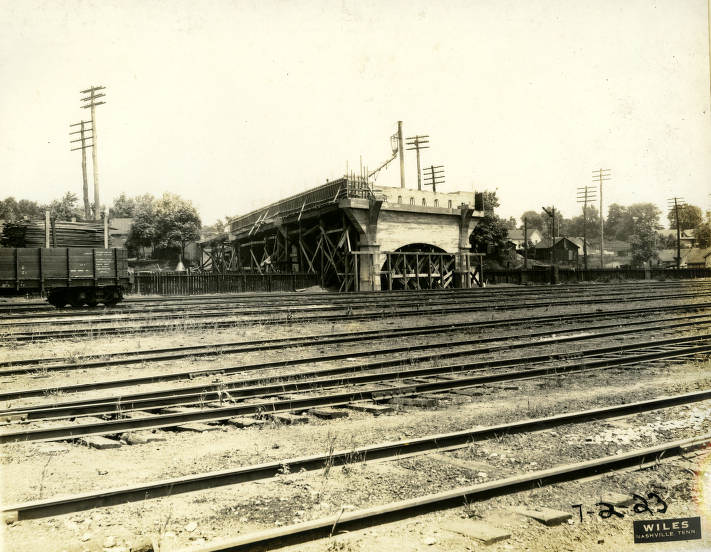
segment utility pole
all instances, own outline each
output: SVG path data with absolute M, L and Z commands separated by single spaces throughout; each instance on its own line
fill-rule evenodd
M 400 168 L 400 174 L 401 188 L 405 189 L 405 180 L 404 157 L 403 130 L 402 126 L 404 122 L 398 121 L 398 130 L 397 135 L 399 156 Z
M 426 186 L 431 185 L 433 192 L 436 192 L 436 188 L 438 184 L 443 184 L 445 179 L 444 174 L 444 169 L 443 165 L 437 166 L 432 165 L 424 169 L 425 173 L 425 180 L 424 185 Z
M 611 179 L 611 169 L 599 169 L 593 171 L 593 182 L 599 183 L 599 200 L 600 210 L 599 214 L 600 218 L 600 268 L 604 268 L 604 250 L 603 203 L 603 182 Z
M 679 207 L 684 207 L 683 198 L 678 197 L 674 197 L 669 200 L 669 205 L 670 209 L 673 209 L 676 228 L 677 239 L 676 244 L 677 242 L 676 251 L 677 249 L 676 258 L 676 268 L 680 270 L 680 263 L 681 259 L 680 252 L 680 230 Z
M 105 90 L 105 86 L 93 86 L 79 93 L 85 95 L 80 101 L 86 102 L 81 108 L 91 108 L 91 121 L 93 138 L 92 159 L 94 182 L 94 220 L 99 221 L 101 207 L 100 202 L 97 156 L 97 137 L 96 112 L 95 110 L 96 106 L 104 104 L 106 101 L 97 101 L 106 95 L 98 91 Z
M 583 214 L 584 220 L 583 235 L 584 257 L 584 269 L 587 273 L 588 268 L 587 245 L 587 212 L 588 202 L 596 200 L 595 195 L 596 190 L 593 186 L 577 187 L 577 202 L 583 204 Z
M 81 142 L 81 146 L 71 149 L 71 151 L 81 150 L 82 160 L 83 194 L 84 212 L 84 218 L 88 221 L 91 217 L 91 212 L 89 199 L 86 160 L 86 149 L 92 147 L 93 143 L 86 144 L 88 140 L 93 140 L 93 131 L 89 125 L 91 121 L 83 121 L 70 125 L 70 127 L 75 127 L 79 125 L 80 129 L 69 133 L 70 135 L 79 134 L 79 138 L 74 140 L 70 140 L 70 144 Z M 92 132 L 87 136 L 86 132 Z
M 418 190 L 422 190 L 421 183 L 420 156 L 420 149 L 429 149 L 429 144 L 428 135 L 416 135 L 416 136 L 407 138 L 407 145 L 412 147 L 406 148 L 409 150 L 415 150 L 417 158 L 417 168 L 418 186 Z

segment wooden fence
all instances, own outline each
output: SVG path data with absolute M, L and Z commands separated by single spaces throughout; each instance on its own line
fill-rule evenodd
M 317 274 L 295 273 L 272 273 L 263 275 L 252 273 L 196 273 L 192 274 L 169 272 L 141 272 L 134 274 L 133 293 L 144 295 L 192 295 L 214 293 L 260 292 L 286 292 L 318 285 L 318 278 Z
M 653 279 L 660 280 L 706 278 L 711 278 L 711 268 L 654 269 L 598 269 L 580 270 L 560 268 L 557 271 L 557 281 L 561 283 L 592 281 L 637 280 Z M 509 283 L 514 284 L 524 284 L 528 283 L 543 284 L 551 282 L 551 272 L 550 268 L 531 270 L 485 270 L 485 281 L 491 284 Z

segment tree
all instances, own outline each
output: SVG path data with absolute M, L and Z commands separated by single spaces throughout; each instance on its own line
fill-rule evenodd
M 8 197 L 4 200 L 0 201 L 0 219 L 8 221 L 16 221 L 24 218 L 33 219 L 43 218 L 44 214 L 42 207 L 33 201 L 23 199 L 18 202 L 14 197 Z
M 629 241 L 633 235 L 638 233 L 638 227 L 645 231 L 650 225 L 655 229 L 660 226 L 659 219 L 660 211 L 653 203 L 636 203 L 628 207 L 617 204 L 611 204 L 608 208 L 608 215 L 604 230 L 605 239 L 612 240 Z
M 706 248 L 711 247 L 711 222 L 706 221 L 700 224 L 695 228 L 695 232 L 696 246 L 702 248 Z
M 50 217 L 54 220 L 67 221 L 71 221 L 72 219 L 81 220 L 83 219 L 83 211 L 79 208 L 77 195 L 71 192 L 66 192 L 64 196 L 57 200 L 53 200 L 46 208 L 50 211 Z
M 546 226 L 546 219 L 536 212 L 531 210 L 524 212 L 521 216 L 522 225 L 525 218 L 527 222 L 527 226 L 529 230 L 536 229 L 543 233 Z
M 181 263 L 182 261 L 187 243 L 200 239 L 200 233 L 201 223 L 200 218 L 195 208 L 190 201 L 185 200 L 174 194 L 166 193 L 155 203 L 155 212 L 157 245 L 163 248 L 179 250 Z
M 473 251 L 488 254 L 493 254 L 497 257 L 501 257 L 507 249 L 506 241 L 508 236 L 508 230 L 507 223 L 494 213 L 494 209 L 499 206 L 499 202 L 495 192 L 484 191 L 483 196 L 484 216 L 478 222 L 470 236 L 469 239 Z
M 657 239 L 656 225 L 647 220 L 643 220 L 636 223 L 634 232 L 630 237 L 630 246 L 632 257 L 632 266 L 641 266 L 645 263 L 657 258 L 656 237 Z
M 155 201 L 146 201 L 137 207 L 133 215 L 133 220 L 126 242 L 126 246 L 137 251 L 141 251 L 146 247 L 155 247 L 158 238 L 158 234 L 156 222 Z
M 585 213 L 587 220 L 587 225 L 584 229 L 585 223 L 584 215 L 581 215 L 574 217 L 568 222 L 567 231 L 567 235 L 577 237 L 586 236 L 588 240 L 599 240 L 600 230 L 599 212 L 594 206 L 588 205 L 585 209 Z
M 133 218 L 144 206 L 152 204 L 155 200 L 153 194 L 146 194 L 130 198 L 125 193 L 121 193 L 118 197 L 114 199 L 112 207 L 109 210 L 109 214 L 110 218 Z
M 118 197 L 114 199 L 112 207 L 109 210 L 109 218 L 130 218 L 135 216 L 136 212 L 136 200 L 128 197 L 123 191 Z
M 679 223 L 680 230 L 686 230 L 694 228 L 703 222 L 703 214 L 701 209 L 697 206 L 686 204 L 678 205 Z M 670 224 L 669 229 L 676 229 L 676 209 L 672 207 L 666 215 Z

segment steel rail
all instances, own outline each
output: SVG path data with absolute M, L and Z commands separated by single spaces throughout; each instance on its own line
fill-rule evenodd
M 375 304 L 356 302 L 335 305 L 317 306 L 301 303 L 297 306 L 262 306 L 258 308 L 250 307 L 245 309 L 228 306 L 218 309 L 212 307 L 187 310 L 183 307 L 178 307 L 167 313 L 146 313 L 144 309 L 133 311 L 140 314 L 126 313 L 114 316 L 99 315 L 80 320 L 62 319 L 56 316 L 46 320 L 18 319 L 6 319 L 0 322 L 0 328 L 11 328 L 29 326 L 61 326 L 92 325 L 85 328 L 75 328 L 75 331 L 100 330 L 104 328 L 95 325 L 109 324 L 118 322 L 161 321 L 172 321 L 178 318 L 178 322 L 182 324 L 191 319 L 224 318 L 231 316 L 279 315 L 285 313 L 291 316 L 295 313 L 318 314 L 340 311 L 363 311 L 375 308 L 384 308 L 392 309 L 404 306 L 412 307 L 413 303 L 410 299 L 396 302 L 389 302 L 385 307 L 379 302 Z M 623 293 L 617 294 L 605 294 L 597 298 L 574 295 L 576 303 L 609 303 L 622 296 L 625 301 L 650 300 L 649 294 L 641 293 L 633 295 Z M 471 307 L 480 306 L 498 305 L 498 301 L 493 303 L 490 299 L 466 299 L 458 301 L 458 305 L 466 305 Z M 426 312 L 432 307 L 450 304 L 452 300 L 430 301 L 417 303 L 413 306 L 421 312 Z M 702 298 L 711 295 L 711 291 L 667 295 L 664 299 Z M 547 307 L 566 303 L 570 300 L 549 299 L 541 299 Z M 530 308 L 538 303 L 527 303 Z M 532 299 L 539 298 L 535 295 Z
M 115 388 L 164 381 L 173 381 L 212 375 L 226 375 L 270 368 L 279 368 L 353 358 L 374 356 L 402 352 L 408 353 L 407 357 L 402 357 L 322 370 L 294 373 L 292 377 L 299 378 L 314 374 L 328 372 L 332 374 L 348 372 L 355 370 L 362 371 L 402 365 L 403 363 L 424 362 L 435 359 L 454 358 L 505 350 L 529 348 L 633 334 L 659 330 L 659 326 L 650 328 L 614 330 L 584 335 L 561 336 L 543 341 L 508 343 L 504 346 L 483 348 L 479 347 L 456 351 L 435 352 L 422 355 L 411 355 L 412 351 L 423 350 L 449 349 L 455 346 L 469 346 L 510 340 L 511 336 L 461 340 L 436 343 L 342 352 L 325 355 L 307 356 L 295 359 L 268 361 L 217 368 L 195 369 L 187 371 L 85 383 L 47 388 L 24 389 L 20 391 L 8 391 L 0 393 L 0 400 L 14 400 L 47 395 L 51 392 L 65 393 Z M 238 380 L 234 385 L 221 383 L 200 387 L 203 392 L 224 387 L 229 391 L 242 385 Z M 527 337 L 541 337 L 546 335 L 567 333 L 563 330 L 553 331 L 549 330 L 531 334 Z M 702 325 L 696 321 L 667 324 L 668 328 Z M 166 392 L 152 392 L 151 396 L 164 396 Z M 603 325 L 609 327 L 619 327 L 620 324 Z M 545 356 L 547 357 L 558 356 L 563 353 Z M 613 347 L 609 350 L 617 350 Z
M 339 321 L 352 322 L 394 317 L 425 316 L 471 312 L 471 305 L 459 304 L 443 308 L 431 309 L 391 310 L 385 309 L 371 313 L 353 314 L 348 313 L 335 315 L 292 316 L 288 312 L 284 318 L 251 318 L 211 321 L 192 321 L 188 322 L 177 320 L 173 323 L 167 322 L 163 324 L 147 324 L 140 326 L 120 326 L 77 328 L 70 330 L 59 330 L 39 332 L 13 333 L 5 334 L 5 340 L 30 341 L 51 338 L 110 335 L 119 335 L 171 330 L 177 326 L 184 331 L 210 328 L 214 329 L 247 325 L 255 322 L 266 323 L 270 325 L 286 325 L 307 322 L 317 323 Z M 579 304 L 604 304 L 612 301 L 601 299 L 582 299 L 566 301 L 549 301 L 534 303 L 521 303 L 514 305 L 489 304 L 480 310 L 493 311 L 578 305 Z M 664 300 L 688 298 L 689 297 L 698 298 L 694 293 L 685 295 L 667 295 Z M 625 303 L 651 300 L 648 296 L 626 298 Z
M 328 464 L 336 466 L 352 463 L 396 458 L 404 454 L 428 452 L 450 447 L 465 446 L 472 442 L 494 438 L 501 435 L 531 432 L 571 424 L 581 423 L 699 402 L 711 399 L 711 390 L 696 392 L 549 416 L 543 418 L 529 419 L 482 428 L 418 437 L 405 440 L 375 444 L 326 454 L 292 458 L 255 465 L 197 474 L 123 487 L 52 498 L 16 504 L 0 506 L 0 512 L 14 520 L 34 519 L 94 508 L 152 499 L 274 477 L 286 468 L 293 473 L 303 470 L 311 471 L 322 469 Z
M 509 295 L 514 296 L 520 293 L 534 293 L 538 291 L 575 292 L 586 291 L 601 292 L 606 288 L 616 289 L 631 287 L 637 288 L 642 287 L 656 290 L 684 288 L 684 287 L 705 288 L 710 284 L 707 280 L 682 280 L 675 282 L 643 282 L 607 284 L 591 283 L 561 284 L 552 289 L 550 285 L 529 285 L 519 288 L 451 289 L 405 290 L 348 293 L 334 292 L 305 293 L 297 292 L 274 292 L 253 294 L 243 293 L 207 294 L 191 296 L 172 296 L 152 297 L 128 296 L 123 303 L 109 309 L 101 306 L 100 310 L 108 312 L 119 312 L 126 307 L 135 304 L 142 305 L 153 303 L 183 305 L 187 303 L 208 303 L 223 304 L 231 299 L 236 299 L 243 302 L 256 302 L 265 300 L 279 302 L 286 300 L 302 301 L 306 298 L 325 301 L 332 299 L 352 300 L 362 297 L 377 297 L 382 298 L 416 296 L 479 294 L 477 295 Z M 73 313 L 77 309 L 54 309 L 41 300 L 30 303 L 20 304 L 0 304 L 0 312 L 39 310 L 57 313 Z M 88 313 L 96 312 L 98 309 L 80 309 Z
M 676 339 L 675 343 L 687 342 L 687 346 L 682 349 L 655 351 L 661 341 L 645 347 L 617 346 L 616 352 L 627 351 L 629 356 L 601 357 L 601 349 L 586 351 L 591 357 L 594 353 L 599 357 L 590 359 L 583 363 L 540 368 L 528 367 L 516 372 L 467 376 L 442 381 L 424 382 L 387 389 L 363 389 L 320 396 L 292 398 L 278 402 L 271 401 L 214 408 L 192 412 L 148 415 L 144 418 L 112 420 L 82 424 L 0 433 L 0 444 L 37 441 L 62 440 L 93 435 L 117 434 L 133 430 L 172 427 L 192 422 L 216 422 L 234 417 L 269 412 L 285 412 L 323 406 L 339 406 L 362 400 L 378 400 L 411 394 L 455 389 L 490 383 L 570 373 L 585 370 L 639 363 L 645 361 L 684 356 L 711 351 L 711 334 L 700 338 Z M 449 373 L 461 372 L 496 366 L 504 366 L 513 360 L 524 361 L 520 358 L 506 361 L 481 362 L 447 366 L 404 370 L 389 378 L 396 381 L 417 376 L 440 374 L 445 370 Z M 350 384 L 384 381 L 381 374 L 360 374 L 348 378 Z M 284 384 L 275 386 L 284 392 L 290 388 L 298 391 L 298 382 L 288 385 Z M 703 342 L 699 345 L 688 344 L 693 341 Z
M 258 304 L 260 309 L 273 308 L 278 312 L 289 310 L 297 312 L 304 310 L 315 310 L 304 305 L 326 305 L 318 310 L 336 310 L 340 307 L 355 307 L 359 309 L 382 304 L 385 298 L 381 297 L 342 296 L 323 301 L 319 295 L 308 297 L 295 297 L 259 302 L 255 301 L 219 302 L 215 301 L 181 302 L 174 305 L 151 308 L 137 306 L 114 311 L 79 310 L 51 311 L 37 314 L 8 316 L 5 320 L 0 320 L 0 326 L 15 325 L 30 325 L 36 323 L 37 319 L 46 318 L 54 319 L 43 323 L 65 324 L 74 323 L 73 319 L 84 317 L 87 321 L 100 320 L 104 322 L 119 320 L 121 316 L 135 312 L 143 314 L 148 313 L 153 320 L 169 316 L 177 311 L 185 312 L 186 306 L 191 309 L 194 305 L 200 308 L 190 310 L 190 314 L 218 314 L 224 311 L 243 312 L 239 310 Z M 528 297 L 536 299 L 550 295 L 550 290 L 546 293 L 530 291 L 519 291 L 511 294 L 502 290 L 492 293 L 472 292 L 456 294 L 457 299 L 467 298 L 472 302 L 484 302 L 492 300 Z M 580 290 L 572 288 L 565 290 L 556 290 L 556 297 L 609 297 L 630 296 L 628 291 L 590 289 Z M 425 294 L 421 293 L 415 297 L 399 297 L 388 301 L 388 306 L 393 305 L 412 304 L 414 299 L 420 305 L 442 304 L 449 302 L 454 297 L 440 296 L 432 291 Z M 697 295 L 701 291 L 708 290 L 709 286 L 694 289 Z M 666 289 L 678 290 L 678 286 Z M 665 289 L 654 289 L 657 293 Z M 302 308 L 291 308 L 295 305 Z
M 300 543 L 331 535 L 336 531 L 350 531 L 407 518 L 430 512 L 462 506 L 472 502 L 534 489 L 550 485 L 577 480 L 605 473 L 643 466 L 674 456 L 680 456 L 691 450 L 706 447 L 711 440 L 711 433 L 704 436 L 664 443 L 660 445 L 571 464 L 560 465 L 553 468 L 531 472 L 521 475 L 423 496 L 351 512 L 345 512 L 322 518 L 245 535 L 235 539 L 218 542 L 197 548 L 191 548 L 189 552 L 235 552 L 259 550 L 271 550 L 291 544 Z
M 183 406 L 210 401 L 222 401 L 227 393 L 231 399 L 262 396 L 296 390 L 284 388 L 285 382 L 313 377 L 334 376 L 355 371 L 364 372 L 375 369 L 402 365 L 404 359 L 394 359 L 353 366 L 317 370 L 279 375 L 268 378 L 279 380 L 273 385 L 263 386 L 264 377 L 249 378 L 229 383 L 224 382 L 193 386 L 184 386 L 156 391 L 127 394 L 116 397 L 57 402 L 51 404 L 12 408 L 0 410 L 0 417 L 21 418 L 25 420 L 72 417 L 84 415 L 108 415 L 123 412 L 169 406 Z M 491 347 L 475 350 L 479 354 L 491 353 L 497 351 L 573 342 L 620 335 L 641 333 L 641 331 L 627 329 L 582 336 L 558 337 L 544 341 L 531 343 L 509 344 L 503 347 Z M 510 340 L 510 336 L 436 344 L 429 347 L 448 347 Z M 693 325 L 694 321 L 674 324 L 663 327 L 643 328 L 642 331 L 655 331 Z M 382 351 L 366 351 L 359 354 L 354 352 L 335 355 L 340 358 L 382 354 Z M 525 337 L 530 338 L 562 333 L 580 331 L 576 329 L 539 332 Z M 407 357 L 409 361 L 431 361 L 430 355 L 423 357 Z M 437 358 L 455 358 L 461 354 L 452 352 L 445 355 L 433 355 Z M 402 348 L 409 351 L 430 348 L 426 345 Z M 48 394 L 51 389 L 42 389 L 34 392 L 35 396 Z M 619 326 L 619 323 L 588 328 L 588 330 Z M 619 351 L 616 346 L 606 352 Z M 308 384 L 300 381 L 299 388 Z M 52 388 L 67 392 L 65 388 Z M 596 349 L 596 354 L 606 349 Z M 336 383 L 331 379 L 327 383 Z
M 319 345 L 385 338 L 457 332 L 468 328 L 484 328 L 506 326 L 522 323 L 538 324 L 600 318 L 615 315 L 628 316 L 652 312 L 677 311 L 696 311 L 711 307 L 711 303 L 689 305 L 677 305 L 585 313 L 537 316 L 490 321 L 458 322 L 396 329 L 372 330 L 326 334 L 321 333 L 294 337 L 218 343 L 190 346 L 120 352 L 103 355 L 84 355 L 73 358 L 71 362 L 67 362 L 67 358 L 49 357 L 0 362 L 0 376 L 12 375 L 38 369 L 37 367 L 18 370 L 18 367 L 46 363 L 50 365 L 41 367 L 51 370 L 73 369 L 77 367 L 101 367 L 150 361 L 173 360 L 178 358 L 260 351 L 281 347 L 290 347 L 306 344 Z M 92 360 L 99 356 L 104 360 Z M 61 361 L 65 364 L 54 364 Z M 701 317 L 706 315 L 691 315 Z M 4 370 L 7 366 L 12 369 Z

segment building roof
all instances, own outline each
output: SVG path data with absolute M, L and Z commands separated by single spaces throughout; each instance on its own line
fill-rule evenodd
M 551 242 L 550 238 L 543 238 L 539 243 L 534 246 L 537 249 L 546 249 L 551 247 Z M 571 239 L 566 237 L 556 237 L 554 243 L 557 244 L 564 240 L 569 242 L 576 247 L 581 247 Z
M 658 260 L 661 262 L 675 262 L 677 250 L 675 249 L 662 249 L 658 251 Z M 685 262 L 691 250 L 690 248 L 681 248 L 680 250 L 681 262 Z
M 690 248 L 688 252 L 686 259 L 687 264 L 692 263 L 694 264 L 705 263 L 706 258 L 711 254 L 711 248 Z

